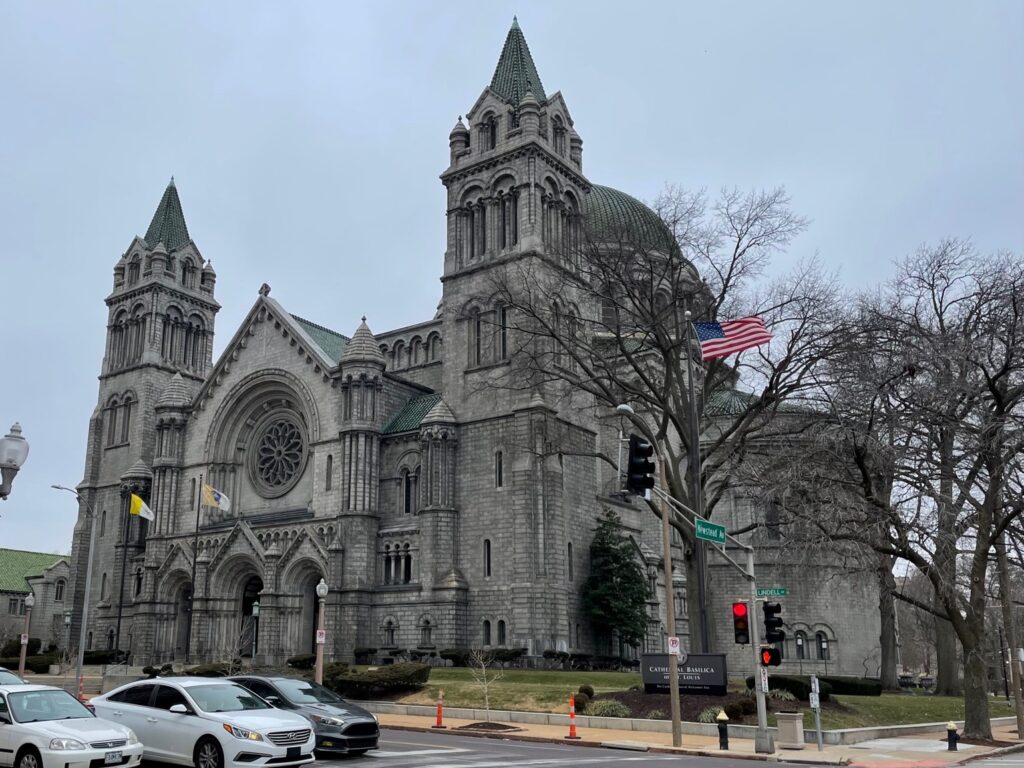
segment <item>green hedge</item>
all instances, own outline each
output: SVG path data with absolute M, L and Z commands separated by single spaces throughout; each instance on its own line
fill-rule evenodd
M 419 689 L 429 681 L 430 667 L 424 664 L 412 663 L 397 663 L 362 672 L 351 672 L 344 669 L 325 671 L 324 682 L 326 686 L 340 695 L 355 698 L 367 698 L 376 694 Z
M 769 678 L 769 685 L 771 689 L 790 691 L 798 700 L 808 701 L 810 692 L 810 676 L 784 675 L 771 674 Z M 819 685 L 820 693 L 820 700 L 824 702 L 829 700 L 832 687 L 828 682 L 820 681 Z M 749 690 L 754 688 L 754 677 L 749 675 L 746 679 L 746 685 Z
M 223 662 L 216 662 L 200 665 L 184 670 L 186 675 L 215 678 L 216 677 L 224 677 L 238 672 L 238 664 L 230 664 Z
M 443 660 L 451 661 L 455 667 L 464 667 L 468 666 L 471 650 L 467 648 L 447 648 L 440 651 L 438 655 Z
M 288 658 L 286 661 L 287 666 L 296 669 L 305 670 L 309 670 L 314 668 L 316 660 L 315 654 L 301 654 Z
M 16 659 L 20 657 L 21 648 L 20 635 L 14 639 L 9 641 L 0 648 L 0 657 L 8 658 L 12 657 Z M 27 651 L 27 655 L 31 656 L 35 655 L 39 655 L 42 647 L 42 640 L 38 638 L 29 637 Z
M 877 679 L 851 676 L 821 676 L 819 680 L 830 685 L 832 694 L 837 695 L 872 696 L 880 696 L 883 689 L 881 681 Z

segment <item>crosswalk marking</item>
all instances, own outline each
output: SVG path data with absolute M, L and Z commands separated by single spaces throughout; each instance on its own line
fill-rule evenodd
M 609 765 L 610 761 L 608 755 L 596 758 L 581 758 L 577 756 L 568 755 L 565 757 L 536 759 L 523 761 L 516 760 L 512 755 L 500 760 L 490 760 L 473 762 L 443 763 L 430 763 L 430 768 L 557 768 L 561 766 L 600 765 Z M 646 761 L 651 760 L 651 756 L 618 758 L 614 760 L 615 764 L 622 763 Z M 407 756 L 411 753 L 400 753 Z

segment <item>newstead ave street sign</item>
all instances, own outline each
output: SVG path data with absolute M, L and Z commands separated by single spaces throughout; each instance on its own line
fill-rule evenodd
M 707 541 L 724 547 L 726 543 L 726 531 L 725 526 L 709 522 L 698 516 L 695 520 L 695 533 L 697 539 Z

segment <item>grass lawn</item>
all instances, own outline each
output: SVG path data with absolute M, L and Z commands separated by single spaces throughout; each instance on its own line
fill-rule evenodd
M 942 696 L 899 694 L 884 694 L 879 697 L 849 696 L 835 696 L 831 697 L 842 707 L 822 707 L 822 726 L 826 729 L 866 727 L 881 724 L 906 724 L 926 722 L 941 722 L 964 719 L 964 703 L 962 698 Z M 1003 699 L 990 699 L 990 716 L 995 717 L 1011 715 L 1012 710 Z M 804 717 L 805 726 L 813 725 L 813 714 L 808 711 Z
M 492 709 L 511 709 L 523 711 L 554 712 L 568 712 L 568 693 L 577 691 L 580 685 L 587 683 L 594 687 L 596 693 L 626 690 L 641 683 L 640 673 L 555 671 L 507 669 L 502 678 L 490 686 L 490 704 Z M 404 704 L 436 704 L 439 689 L 443 689 L 445 704 L 453 707 L 484 708 L 483 690 L 475 683 L 469 668 L 433 668 L 428 683 L 420 692 L 399 699 Z

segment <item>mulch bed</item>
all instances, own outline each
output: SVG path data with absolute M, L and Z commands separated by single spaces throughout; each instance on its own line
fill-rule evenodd
M 458 727 L 453 730 L 470 730 L 494 732 L 517 732 L 523 729 L 503 723 L 493 722 L 477 722 Z
M 602 693 L 597 695 L 594 700 L 614 700 L 626 705 L 633 718 L 647 718 L 651 710 L 658 710 L 665 715 L 656 719 L 668 719 L 671 705 L 669 693 L 646 693 L 641 690 L 630 690 L 610 693 Z M 721 696 L 680 694 L 681 720 L 695 722 L 702 711 L 709 707 L 722 708 L 731 703 L 737 703 L 749 698 L 743 693 L 736 692 Z M 769 712 L 794 711 L 808 708 L 807 702 L 773 700 L 769 698 L 765 701 Z M 731 719 L 730 723 L 756 723 L 756 713 L 744 716 L 741 720 Z M 842 705 L 832 701 L 822 702 L 822 709 L 843 709 Z

